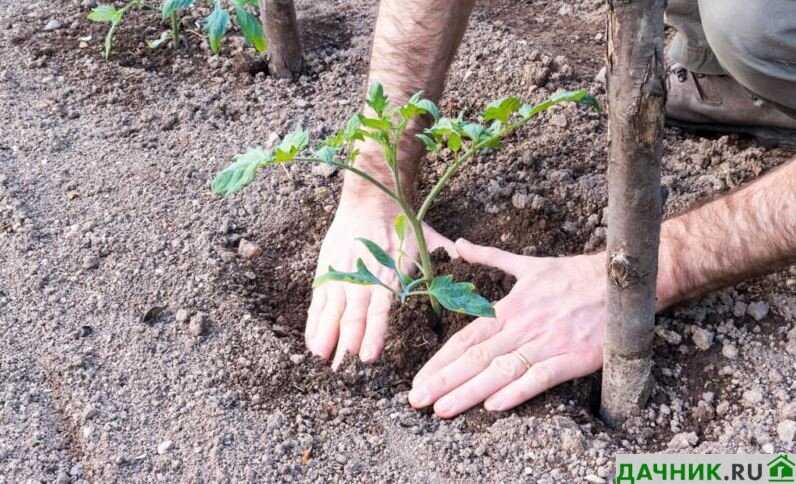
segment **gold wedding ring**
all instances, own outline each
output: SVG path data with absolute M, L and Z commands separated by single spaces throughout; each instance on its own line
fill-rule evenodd
M 525 365 L 527 369 L 531 369 L 532 365 L 528 359 L 518 351 L 514 351 L 513 354 Z

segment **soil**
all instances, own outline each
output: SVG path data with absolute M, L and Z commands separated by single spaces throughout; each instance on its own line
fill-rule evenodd
M 735 286 L 664 312 L 657 320 L 656 385 L 646 414 L 623 431 L 610 431 L 594 416 L 600 374 L 567 383 L 509 412 L 494 415 L 477 408 L 448 422 L 408 407 L 407 392 L 414 373 L 466 319 L 450 315 L 438 323 L 422 301 L 394 309 L 385 358 L 367 367 L 351 357 L 337 374 L 308 355 L 303 346 L 303 327 L 317 251 L 336 204 L 342 175 L 295 166 L 266 172 L 251 189 L 223 201 L 209 193 L 209 180 L 235 154 L 303 124 L 318 139 L 360 107 L 376 1 L 296 1 L 308 60 L 304 74 L 294 82 L 275 80 L 234 31 L 220 56 L 211 56 L 199 37 L 189 33 L 180 49 L 149 50 L 144 43 L 164 29 L 154 11 L 133 12 L 120 30 L 112 59 L 106 63 L 99 54 L 104 27 L 88 23 L 83 1 L 0 2 L 0 247 L 0 482 L 593 482 L 609 482 L 617 452 L 767 452 L 796 450 L 784 429 L 796 418 L 796 331 L 787 336 L 796 319 L 796 267 Z M 598 250 L 604 246 L 606 116 L 568 105 L 543 116 L 500 151 L 473 162 L 453 181 L 429 215 L 431 224 L 443 234 L 530 255 L 556 257 Z M 476 113 L 487 100 L 513 93 L 536 102 L 561 88 L 587 88 L 604 103 L 604 86 L 595 77 L 602 64 L 604 6 L 602 1 L 503 0 L 479 4 L 454 64 L 441 107 L 445 113 Z M 669 215 L 744 184 L 793 157 L 793 151 L 761 147 L 744 137 L 699 138 L 671 128 L 666 133 L 663 165 Z M 495 270 L 440 259 L 441 270 L 474 282 L 491 300 L 502 298 L 514 282 Z M 442 171 L 442 161 L 431 157 L 424 165 L 421 191 Z M 264 253 L 250 260 L 236 255 L 242 238 L 258 244 Z M 202 11 L 183 19 L 186 30 L 197 30 Z M 748 305 L 765 303 L 769 309 L 759 321 Z M 42 30 L 54 18 L 61 28 Z

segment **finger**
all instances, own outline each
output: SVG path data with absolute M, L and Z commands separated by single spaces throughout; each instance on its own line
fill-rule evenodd
M 314 289 L 308 312 L 307 321 L 305 329 L 305 342 L 308 346 L 313 339 L 317 331 L 320 315 L 325 304 L 326 297 L 325 286 Z
M 384 346 L 388 325 L 389 312 L 392 302 L 393 294 L 386 289 L 381 287 L 376 287 L 372 290 L 370 302 L 367 313 L 367 322 L 364 336 L 360 350 L 360 360 L 366 363 L 371 363 L 376 361 L 380 356 Z
M 324 359 L 328 359 L 336 345 L 339 333 L 339 322 L 346 306 L 345 293 L 341 284 L 330 284 L 326 289 L 326 299 L 324 307 L 321 313 L 317 331 L 311 343 L 310 350 L 318 356 Z
M 527 261 L 526 257 L 518 255 L 492 247 L 476 245 L 462 238 L 456 241 L 455 246 L 458 253 L 461 258 L 470 263 L 475 263 L 489 266 L 497 268 L 505 272 L 516 276 L 522 273 Z
M 433 251 L 440 247 L 444 248 L 451 258 L 458 258 L 459 256 L 454 242 L 439 233 L 427 224 L 423 225 L 424 234 L 428 243 L 430 250 Z
M 525 356 L 519 357 L 516 349 L 515 351 L 499 356 L 493 360 L 485 370 L 437 401 L 434 406 L 435 413 L 441 418 L 451 418 L 479 404 L 502 388 L 519 378 L 529 369 L 527 363 L 534 364 Z
M 587 375 L 599 369 L 601 359 L 599 355 L 585 355 L 578 353 L 565 353 L 544 360 L 535 364 L 521 377 L 504 387 L 486 400 L 483 406 L 490 411 L 505 411 L 525 402 L 551 388 L 569 380 Z
M 498 356 L 509 352 L 517 347 L 517 338 L 512 335 L 499 333 L 485 342 L 470 347 L 457 359 L 437 372 L 425 378 L 412 388 L 409 394 L 409 400 L 412 405 L 417 408 L 428 406 L 464 383 L 488 367 L 492 360 Z
M 332 369 L 336 371 L 339 367 L 345 357 L 346 353 L 358 354 L 364 333 L 369 302 L 371 292 L 369 288 L 353 285 L 347 285 L 345 289 L 346 298 L 345 309 L 340 320 L 340 335 L 335 356 L 332 365 Z
M 452 336 L 442 347 L 420 370 L 413 379 L 413 387 L 417 385 L 449 364 L 461 356 L 467 349 L 484 341 L 496 334 L 502 326 L 496 318 L 478 318 L 470 323 Z

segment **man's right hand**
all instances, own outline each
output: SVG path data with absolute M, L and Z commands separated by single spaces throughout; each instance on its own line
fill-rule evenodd
M 324 359 L 328 359 L 335 350 L 332 368 L 337 369 L 346 353 L 357 354 L 363 362 L 370 363 L 376 361 L 382 353 L 387 331 L 389 311 L 394 298 L 391 292 L 381 286 L 363 286 L 346 283 L 331 282 L 322 285 L 314 290 L 309 310 L 305 334 L 306 344 L 310 351 Z M 393 229 L 394 220 L 400 210 L 396 203 L 385 196 L 372 194 L 368 197 L 348 196 L 344 193 L 333 220 L 322 244 L 319 255 L 316 276 L 326 273 L 330 265 L 340 271 L 354 271 L 357 258 L 362 258 L 370 271 L 388 286 L 398 289 L 398 283 L 395 273 L 376 262 L 358 238 L 364 238 L 373 241 L 397 259 L 399 241 Z M 425 225 L 425 233 L 430 251 L 442 246 L 453 256 L 455 252 L 453 243 Z M 406 273 L 414 272 L 412 260 L 418 258 L 413 234 L 407 234 L 404 250 L 408 256 L 403 258 L 401 270 Z

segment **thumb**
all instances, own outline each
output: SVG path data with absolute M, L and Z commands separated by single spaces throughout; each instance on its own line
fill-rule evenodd
M 492 247 L 477 245 L 470 242 L 465 239 L 461 238 L 456 241 L 455 246 L 458 253 L 461 258 L 469 263 L 474 263 L 493 267 L 516 276 L 521 273 L 526 263 L 526 257 L 518 255 Z
M 423 226 L 424 234 L 427 240 L 429 246 L 429 250 L 433 251 L 441 247 L 445 249 L 449 256 L 453 259 L 459 258 L 454 242 L 440 234 L 428 225 L 424 224 Z

